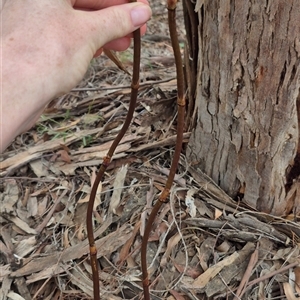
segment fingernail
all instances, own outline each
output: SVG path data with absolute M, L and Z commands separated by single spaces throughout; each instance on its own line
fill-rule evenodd
M 151 17 L 152 12 L 151 11 L 150 7 L 147 5 L 143 5 L 141 4 L 132 9 L 131 14 L 133 25 L 137 27 L 142 25 L 148 21 Z

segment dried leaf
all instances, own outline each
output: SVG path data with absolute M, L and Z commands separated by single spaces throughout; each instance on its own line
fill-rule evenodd
M 80 121 L 80 119 L 76 119 L 75 121 L 71 122 L 64 123 L 67 125 L 65 125 L 60 127 L 56 127 L 55 130 L 55 132 L 65 132 L 69 129 L 77 125 Z M 66 151 L 68 147 L 66 146 L 64 148 Z M 62 144 L 63 146 L 63 143 Z
M 93 297 L 93 285 L 91 279 L 87 278 L 88 277 L 84 274 L 82 272 L 80 268 L 76 267 L 76 268 L 71 269 L 71 274 L 73 275 L 69 278 L 71 278 L 71 282 L 85 293 L 85 294 L 91 296 L 89 297 Z
M 96 123 L 102 119 L 102 116 L 101 116 L 97 114 L 91 114 L 88 113 L 84 114 L 81 118 L 81 122 L 85 125 L 92 125 Z
M 114 295 L 109 295 L 111 296 L 107 296 L 107 300 L 122 300 L 124 299 Z
M 265 293 L 267 286 L 268 283 L 265 279 L 264 281 L 260 281 L 258 287 L 258 300 L 264 300 L 266 299 L 265 294 Z M 262 277 L 263 276 L 269 272 L 271 272 L 267 269 L 263 269 L 260 273 L 260 277 Z
M 60 151 L 57 151 L 58 156 L 59 154 L 59 160 L 65 162 L 69 164 L 71 163 L 71 159 L 69 153 L 65 150 L 59 150 Z
M 237 252 L 234 252 L 233 254 L 225 258 L 221 261 L 207 269 L 206 271 L 197 278 L 195 280 L 192 285 L 195 288 L 201 288 L 205 287 L 207 283 L 219 273 L 224 267 L 234 263 L 235 260 L 238 259 L 239 255 Z
M 149 187 L 149 191 L 147 191 L 146 198 L 146 206 L 141 215 L 141 219 L 140 234 L 142 237 L 144 234 L 144 230 L 145 230 L 147 214 L 151 212 L 152 207 L 152 203 L 155 195 L 154 194 L 153 180 L 150 180 Z
M 222 211 L 216 208 L 215 211 L 215 220 L 221 217 L 223 213 Z
M 37 231 L 34 229 L 29 227 L 29 225 L 27 223 L 16 217 L 10 217 L 10 221 L 11 221 L 18 227 L 27 233 L 32 234 L 37 234 Z
M 193 268 L 188 266 L 186 269 L 185 265 L 177 264 L 175 261 L 173 262 L 175 267 L 178 271 L 179 273 L 183 273 L 185 270 L 185 275 L 190 277 L 194 279 L 195 279 L 203 273 L 197 268 Z
M 196 192 L 196 189 L 192 189 L 194 188 L 190 189 L 187 192 L 185 200 L 185 203 L 188 209 L 188 212 L 192 218 L 196 217 L 196 215 L 197 209 L 195 205 L 193 196 Z
M 27 215 L 28 219 L 30 217 L 35 217 L 37 214 L 38 210 L 37 197 L 29 197 L 28 201 L 27 202 L 27 213 L 28 211 Z
M 251 275 L 254 268 L 257 263 L 258 259 L 258 250 L 259 244 L 258 242 L 256 248 L 254 251 L 251 255 L 248 265 L 245 271 L 241 280 L 238 288 L 235 295 L 234 300 L 238 300 L 238 299 L 242 298 L 243 295 L 245 291 L 245 288 L 247 284 L 249 281 Z
M 18 294 L 14 292 L 10 291 L 7 295 L 7 298 L 13 300 L 25 300 L 23 297 Z
M 14 206 L 17 202 L 19 198 L 19 191 L 18 186 L 15 179 L 9 179 L 4 181 L 4 191 L 2 195 L 1 204 L 1 213 L 7 213 L 9 214 L 15 211 Z
M 220 252 L 221 252 L 225 253 L 229 251 L 231 247 L 231 244 L 226 240 L 218 246 L 215 248 Z
M 93 211 L 96 211 L 97 205 L 98 207 L 101 203 L 101 197 L 100 197 L 102 190 L 102 182 L 100 181 L 98 185 L 96 194 L 94 204 Z M 91 181 L 91 187 L 92 187 L 95 181 L 97 175 L 96 170 L 96 168 L 93 168 L 93 169 L 90 181 Z
M 68 228 L 64 231 L 63 236 L 63 243 L 64 249 L 65 249 L 69 247 L 70 247 L 69 236 L 68 238 L 69 228 Z
M 206 215 L 211 219 L 215 218 L 214 217 L 213 213 L 205 203 L 205 202 L 196 198 L 195 197 L 195 201 L 194 201 L 197 208 L 198 212 L 201 216 L 205 216 Z
M 167 260 L 169 257 L 171 253 L 171 252 L 181 239 L 181 234 L 177 233 L 168 240 L 167 248 L 161 260 L 160 264 L 162 267 L 166 265 L 167 264 Z
M 57 150 L 61 148 L 61 144 L 69 145 L 69 144 L 79 140 L 83 137 L 89 135 L 99 132 L 99 128 L 94 128 L 90 130 L 82 130 L 72 134 L 67 137 L 56 139 L 51 140 L 37 145 L 29 148 L 24 151 L 12 156 L 1 162 L 0 167 L 1 171 L 0 176 L 3 176 L 21 166 L 27 163 L 40 157 L 46 152 Z
M 210 259 L 211 255 L 213 255 L 213 253 L 216 241 L 215 238 L 211 237 L 207 237 L 203 242 L 200 247 L 201 248 L 197 247 L 196 248 L 198 252 L 198 255 L 201 267 L 205 272 L 208 268 L 208 262 Z
M 47 209 L 48 198 L 46 195 L 42 200 L 38 202 L 38 206 L 37 215 L 41 217 L 46 213 Z
M 63 251 L 55 251 L 46 255 L 37 257 L 33 257 L 33 259 L 28 261 L 28 263 L 24 265 L 15 271 L 11 272 L 11 276 L 17 277 L 35 273 L 47 268 L 52 267 L 54 262 L 66 263 L 79 258 L 89 253 L 89 247 L 88 242 L 89 241 L 85 240 L 81 242 L 77 242 L 74 246 L 68 248 Z M 130 237 L 131 232 L 130 227 L 126 224 L 122 225 L 124 226 L 119 227 L 117 231 L 113 231 L 104 237 L 97 239 L 95 243 L 98 250 L 97 255 L 98 258 L 102 256 L 110 255 L 125 243 Z M 95 239 L 104 232 L 100 227 L 101 231 L 96 230 L 95 234 Z M 104 225 L 110 224 L 108 226 L 111 224 L 111 220 Z M 103 229 L 107 229 L 106 225 Z
M 185 299 L 181 294 L 174 290 L 170 290 L 170 292 L 174 297 L 176 300 L 185 300 Z
M 127 74 L 130 75 L 130 74 L 124 66 L 117 56 L 114 51 L 107 49 L 103 49 L 103 51 L 108 58 L 115 63 L 115 64 L 119 69 L 123 71 Z
M 40 178 L 43 177 L 48 177 L 49 175 L 49 169 L 47 165 L 41 160 L 37 160 L 39 159 L 30 162 L 30 167 L 36 176 Z
M 36 282 L 47 278 L 52 277 L 55 275 L 63 273 L 67 270 L 66 269 L 70 268 L 70 263 L 63 264 L 65 265 L 63 266 L 61 265 L 56 262 L 54 263 L 53 261 L 53 263 L 50 267 L 42 269 L 40 272 L 37 272 L 27 277 L 26 283 L 28 284 Z
M 294 271 L 295 277 L 295 289 L 298 294 L 300 294 L 300 267 L 295 267 Z
M 20 241 L 17 245 L 15 249 L 15 254 L 16 254 L 21 257 L 26 257 L 26 255 L 30 253 L 35 249 L 35 245 L 37 244 L 37 241 L 35 236 L 32 236 Z
M 279 249 L 275 254 L 273 257 L 273 260 L 276 260 L 281 259 L 286 260 L 290 262 L 292 262 L 298 259 L 299 254 L 300 250 L 299 247 L 286 247 L 288 248 Z
M 119 255 L 119 259 L 118 264 L 123 263 L 128 256 L 130 248 L 132 245 L 136 235 L 138 232 L 140 227 L 141 221 L 138 221 L 135 225 L 134 229 L 130 238 L 124 245 L 121 250 Z
M 287 299 L 288 300 L 296 300 L 299 298 L 295 297 L 295 296 L 292 288 L 290 284 L 286 282 L 284 282 L 283 285 L 285 295 Z
M 113 193 L 110 202 L 109 211 L 116 213 L 116 208 L 117 208 L 119 204 L 121 199 L 121 195 L 124 188 L 124 184 L 128 168 L 128 165 L 125 165 L 118 170 L 114 183 L 113 188 Z
M 63 189 L 63 190 L 60 196 L 58 197 L 57 195 L 54 204 L 50 210 L 49 210 L 47 214 L 43 219 L 42 223 L 41 223 L 36 227 L 36 231 L 39 233 L 46 227 L 44 226 L 49 226 L 46 224 L 48 224 L 54 213 L 57 207 L 60 203 L 61 201 L 67 193 L 68 191 L 68 189 Z M 63 185 L 63 181 L 61 184 Z

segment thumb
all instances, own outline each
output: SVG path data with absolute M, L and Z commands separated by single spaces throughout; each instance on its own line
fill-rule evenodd
M 84 12 L 89 14 L 88 21 L 86 14 L 84 19 L 85 25 L 89 27 L 85 29 L 90 31 L 89 39 L 91 37 L 90 43 L 93 43 L 92 48 L 93 46 L 94 53 L 100 48 L 109 42 L 116 39 L 126 36 L 146 23 L 151 17 L 152 13 L 149 5 L 144 4 L 139 2 L 130 3 L 119 5 L 111 6 L 107 8 L 100 10 L 96 11 Z

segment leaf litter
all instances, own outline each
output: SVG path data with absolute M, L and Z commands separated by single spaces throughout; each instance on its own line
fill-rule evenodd
M 129 104 L 130 76 L 123 72 L 108 59 L 102 56 L 91 63 L 90 69 L 81 83 L 68 94 L 53 101 L 34 128 L 18 137 L 1 157 L 0 164 L 1 184 L 0 299 L 26 300 L 33 299 L 92 299 L 91 269 L 89 263 L 89 251 L 85 225 L 86 207 L 95 173 L 124 120 Z M 171 202 L 163 207 L 156 220 L 148 245 L 148 260 L 152 299 L 184 300 L 191 299 L 298 299 L 300 290 L 299 246 L 300 228 L 297 215 L 274 217 L 252 210 L 233 200 L 220 189 L 213 181 L 187 161 L 183 152 L 177 177 L 171 192 Z M 176 96 L 176 85 L 174 61 L 168 35 L 164 1 L 151 1 L 154 13 L 143 41 L 142 78 L 138 104 L 132 125 L 120 144 L 99 188 L 93 217 L 98 258 L 101 268 L 100 276 L 102 299 L 140 299 L 142 295 L 140 264 L 141 239 L 149 212 L 166 182 L 176 136 L 174 100 Z M 132 53 L 131 49 L 117 56 L 130 73 Z M 183 13 L 180 7 L 178 14 L 180 38 L 184 39 Z M 188 142 L 190 131 L 184 134 L 184 143 Z M 297 197 L 295 191 L 291 197 Z

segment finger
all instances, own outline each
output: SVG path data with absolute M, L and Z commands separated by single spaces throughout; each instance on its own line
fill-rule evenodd
M 109 42 L 101 48 L 97 50 L 94 56 L 95 57 L 97 57 L 101 55 L 103 51 L 103 48 L 115 51 L 124 51 L 130 47 L 131 42 L 132 38 L 132 34 L 129 34 L 128 36 L 117 39 L 110 42 Z M 141 27 L 141 34 L 144 34 L 146 30 L 146 25 L 145 25 Z
M 124 51 L 130 46 L 131 42 L 131 38 L 127 37 L 123 37 L 116 40 L 114 40 L 106 44 L 103 48 L 116 51 Z
M 141 33 L 141 35 L 144 35 L 146 32 L 147 26 L 146 25 L 142 25 L 144 26 L 140 27 Z M 133 33 L 131 33 L 127 36 L 133 38 Z
M 92 10 L 97 10 L 105 8 L 112 6 L 125 4 L 128 3 L 128 0 L 99 0 L 72 0 L 72 3 L 73 7 Z M 146 0 L 139 0 L 137 1 L 149 5 L 148 1 Z
M 133 35 L 132 34 L 132 33 L 128 35 L 128 36 L 120 38 L 117 39 L 107 43 L 103 48 L 116 51 L 124 51 L 130 46 Z M 141 27 L 141 34 L 143 35 L 146 31 L 146 27 L 145 25 Z
M 147 27 L 146 25 L 142 25 L 144 26 L 140 27 L 142 37 L 144 35 L 145 35 Z M 125 37 L 133 38 L 133 32 L 129 34 Z
M 91 12 L 75 11 L 82 16 L 81 28 L 85 31 L 89 32 L 89 39 L 92 38 L 89 42 L 90 46 L 94 47 L 93 52 L 100 48 L 104 45 L 114 40 L 128 36 L 132 32 L 144 24 L 151 16 L 151 10 L 149 6 L 141 3 L 131 3 L 127 4 L 119 5 L 103 9 L 99 11 L 89 11 Z M 101 28 L 101 33 L 96 29 Z

